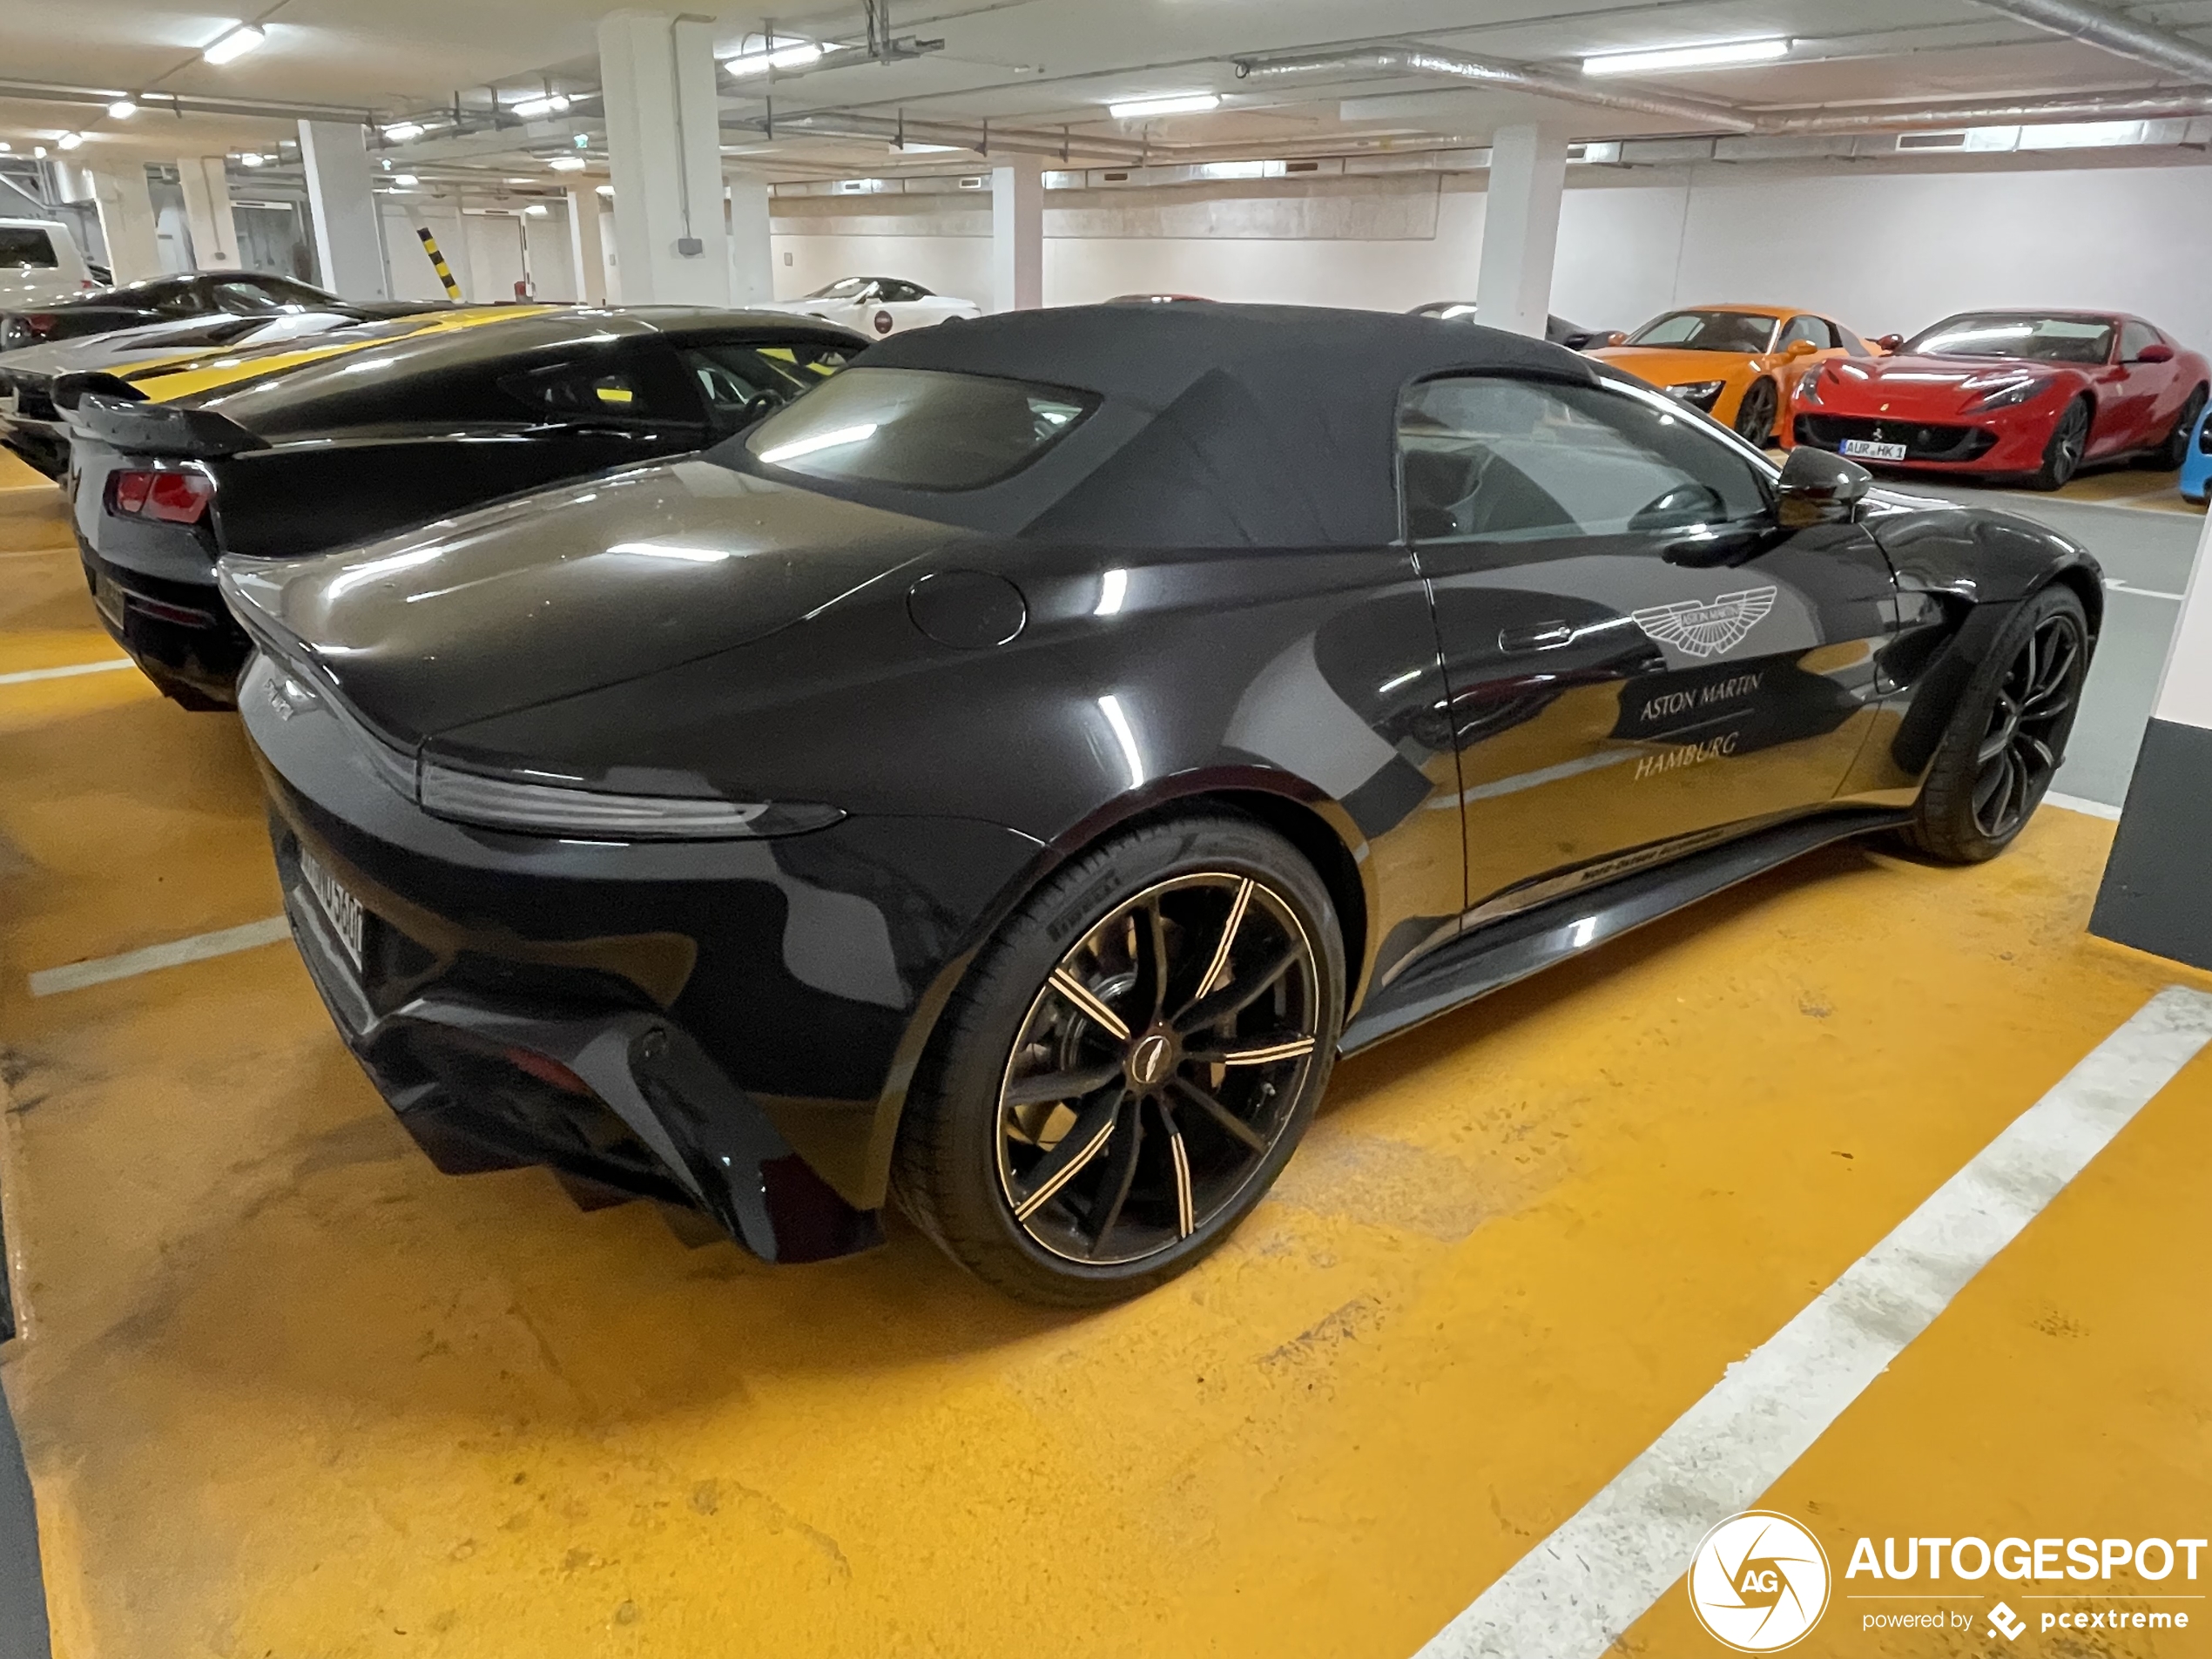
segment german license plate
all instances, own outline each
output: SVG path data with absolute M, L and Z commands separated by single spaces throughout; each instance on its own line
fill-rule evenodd
M 1864 440 L 1847 440 L 1841 445 L 1841 452 L 1844 456 L 1882 461 L 1901 461 L 1907 455 L 1907 446 L 1902 443 L 1888 442 Z
M 125 602 L 121 591 L 111 578 L 103 574 L 96 574 L 93 583 L 93 597 L 97 608 L 118 632 L 123 631 L 126 627 Z
M 310 853 L 302 847 L 300 856 L 301 879 L 314 898 L 356 971 L 362 967 L 364 953 L 365 918 L 362 905 Z

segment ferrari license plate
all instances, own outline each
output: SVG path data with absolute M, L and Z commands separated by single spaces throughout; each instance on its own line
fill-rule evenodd
M 1902 443 L 1878 442 L 1868 440 L 1848 440 L 1842 444 L 1841 452 L 1844 456 L 1882 461 L 1901 461 L 1907 455 L 1907 446 Z
M 361 901 L 348 892 L 311 853 L 300 849 L 300 866 L 302 881 L 315 899 L 334 934 L 347 953 L 354 968 L 359 971 L 364 961 L 365 915 Z

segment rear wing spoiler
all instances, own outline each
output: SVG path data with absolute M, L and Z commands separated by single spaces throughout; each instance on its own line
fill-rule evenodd
M 268 447 L 266 441 L 216 412 L 146 401 L 144 395 L 111 374 L 82 372 L 57 377 L 53 393 L 56 407 L 74 431 L 132 453 L 212 458 Z

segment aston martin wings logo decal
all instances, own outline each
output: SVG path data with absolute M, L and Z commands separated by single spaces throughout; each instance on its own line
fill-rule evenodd
M 1632 619 L 1654 642 L 1674 646 L 1695 658 L 1723 655 L 1740 644 L 1772 609 L 1779 590 L 1772 585 L 1720 595 L 1710 603 L 1693 599 L 1641 609 L 1632 612 Z

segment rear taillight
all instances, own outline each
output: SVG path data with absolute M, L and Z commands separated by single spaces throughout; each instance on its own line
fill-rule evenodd
M 25 325 L 35 338 L 44 339 L 51 334 L 56 325 L 57 319 L 51 314 L 36 314 L 26 316 L 24 320 Z
M 106 507 L 111 515 L 144 517 L 171 523 L 193 524 L 204 518 L 215 491 L 214 481 L 199 472 L 168 470 L 121 470 L 111 475 L 106 490 Z

